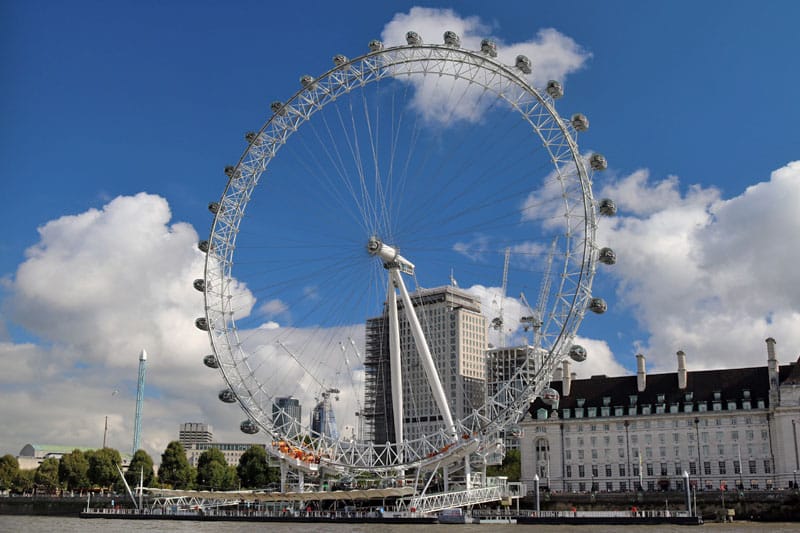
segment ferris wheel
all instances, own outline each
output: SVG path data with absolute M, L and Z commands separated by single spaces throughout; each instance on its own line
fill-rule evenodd
M 584 360 L 587 352 L 573 341 L 586 310 L 602 313 L 607 305 L 590 291 L 598 263 L 614 264 L 614 251 L 595 245 L 597 216 L 615 214 L 613 201 L 593 199 L 591 173 L 607 168 L 603 155 L 580 153 L 576 137 L 588 129 L 588 118 L 578 113 L 565 120 L 554 108 L 564 89 L 556 80 L 533 87 L 532 62 L 523 55 L 505 65 L 494 43 L 485 39 L 476 51 L 462 47 L 458 35 L 446 31 L 443 44 L 428 44 L 411 31 L 405 45 L 389 47 L 372 40 L 368 53 L 352 59 L 336 54 L 331 69 L 316 77 L 302 76 L 296 94 L 272 104 L 261 129 L 246 134 L 247 147 L 237 163 L 225 169 L 227 180 L 221 199 L 208 205 L 214 219 L 209 239 L 198 246 L 206 255 L 205 276 L 193 284 L 205 297 L 205 316 L 196 319 L 197 328 L 208 331 L 213 351 L 203 362 L 220 371 L 227 386 L 218 393 L 221 401 L 240 404 L 247 417 L 240 427 L 246 433 L 266 432 L 271 453 L 310 471 L 322 467 L 383 472 L 421 468 L 486 450 L 496 436 L 517 422 L 537 396 L 554 405 L 559 398 L 548 382 L 565 357 Z

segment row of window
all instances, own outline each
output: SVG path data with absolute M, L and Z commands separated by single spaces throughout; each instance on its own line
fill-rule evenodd
M 608 481 L 603 483 L 599 482 L 590 483 L 584 482 L 573 483 L 569 482 L 565 484 L 565 491 L 570 492 L 577 491 L 582 492 L 604 490 L 608 492 L 618 491 L 623 492 L 629 490 L 629 486 L 633 490 L 638 490 L 639 486 L 638 482 L 632 482 L 622 481 L 616 482 Z M 716 490 L 723 486 L 725 489 L 742 488 L 748 488 L 751 490 L 760 490 L 760 480 L 752 479 L 742 483 L 738 480 L 729 482 L 726 480 L 710 480 L 703 480 L 701 486 L 708 490 Z M 670 481 L 668 480 L 649 480 L 645 482 L 643 488 L 649 491 L 672 489 L 678 491 L 684 490 L 684 482 L 680 479 Z M 773 483 L 771 479 L 763 480 L 767 490 L 773 489 Z
M 660 419 L 656 421 L 649 420 L 637 421 L 633 420 L 628 422 L 628 429 L 632 431 L 639 429 L 649 430 L 653 428 L 664 429 L 668 427 L 677 428 L 682 426 L 689 427 L 694 427 L 696 419 L 688 418 L 672 418 L 669 424 L 670 419 Z M 700 427 L 707 427 L 711 425 L 711 420 L 713 420 L 715 426 L 722 426 L 725 420 L 728 425 L 735 426 L 741 422 L 746 426 L 751 426 L 754 422 L 759 423 L 765 422 L 764 417 L 745 416 L 745 417 L 730 416 L 722 418 L 707 418 L 697 419 L 697 422 Z M 588 424 L 570 424 L 564 426 L 564 433 L 575 432 L 580 433 L 586 431 L 592 432 L 603 431 L 607 432 L 611 430 L 611 424 L 607 422 L 600 424 L 596 423 Z M 626 422 L 620 421 L 615 423 L 615 427 L 617 431 L 624 431 Z
M 680 403 L 662 404 L 657 404 L 653 406 L 649 404 L 633 405 L 626 408 L 622 406 L 583 407 L 565 408 L 561 410 L 561 416 L 566 419 L 573 418 L 595 417 L 626 416 L 661 414 L 672 414 L 698 412 L 709 412 L 708 402 L 700 401 L 696 402 L 685 402 L 682 409 Z M 753 402 L 749 399 L 742 399 L 740 409 L 747 410 L 753 409 Z M 727 400 L 726 405 L 728 411 L 738 410 L 738 404 L 736 400 Z M 719 401 L 711 401 L 711 411 L 722 411 L 723 403 Z M 755 404 L 756 409 L 765 409 L 765 401 L 760 399 Z
M 702 465 L 702 475 L 716 475 L 743 474 L 742 466 L 738 460 L 720 462 L 704 461 Z M 639 464 L 633 464 L 631 468 L 631 475 L 637 477 L 641 475 L 651 476 L 670 476 L 670 464 L 666 462 L 656 463 L 645 463 L 641 472 Z M 614 465 L 608 464 L 601 466 L 595 464 L 589 465 L 589 471 L 592 478 L 604 477 L 609 478 L 617 476 L 626 477 L 628 471 L 625 464 L 620 463 L 614 469 Z M 766 474 L 772 473 L 772 464 L 770 459 L 759 460 L 751 459 L 745 464 L 747 472 L 752 475 L 761 473 Z M 577 477 L 582 478 L 587 477 L 586 465 L 580 464 L 573 469 L 573 465 L 566 465 L 565 472 L 567 478 Z M 673 465 L 672 473 L 677 476 L 682 476 L 685 468 L 680 461 L 676 461 Z M 688 473 L 692 476 L 698 476 L 698 462 L 690 461 L 688 465 Z M 764 468 L 759 472 L 759 464 Z

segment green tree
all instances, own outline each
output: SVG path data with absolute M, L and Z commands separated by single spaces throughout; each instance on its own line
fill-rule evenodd
M 43 460 L 42 462 L 35 471 L 33 480 L 39 490 L 53 491 L 59 488 L 59 477 L 58 473 L 59 467 L 59 463 L 58 459 L 50 457 Z
M 263 447 L 254 445 L 244 452 L 240 458 L 237 468 L 238 477 L 243 487 L 250 488 L 263 488 L 271 483 L 280 482 L 280 474 L 278 468 L 270 468 L 268 464 L 266 451 Z
M 228 486 L 231 482 L 228 465 L 223 453 L 218 448 L 212 448 L 203 452 L 198 459 L 196 485 L 199 490 L 229 490 Z
M 86 453 L 89 466 L 87 473 L 89 480 L 93 485 L 105 488 L 112 487 L 119 478 L 119 474 L 116 465 L 122 465 L 120 453 L 116 449 L 108 448 L 103 448 Z
M 19 470 L 19 464 L 17 459 L 13 455 L 7 454 L 0 458 L 0 490 L 10 490 L 13 486 L 14 480 L 18 474 Z
M 19 493 L 29 493 L 33 492 L 35 486 L 34 481 L 35 470 L 25 470 L 19 469 L 12 484 L 12 491 Z
M 138 486 L 141 478 L 143 477 L 143 486 L 150 487 L 154 486 L 155 475 L 153 467 L 153 460 L 145 450 L 140 449 L 135 452 L 125 475 L 126 480 L 131 487 Z
M 161 463 L 158 470 L 158 477 L 161 484 L 170 486 L 176 489 L 187 489 L 192 488 L 196 472 L 195 470 L 189 463 L 182 445 L 179 441 L 172 441 L 168 445 L 161 457 Z
M 58 473 L 59 479 L 66 490 L 82 490 L 90 486 L 88 474 L 89 464 L 87 457 L 81 450 L 75 449 L 70 453 L 63 455 L 59 461 Z
M 518 482 L 520 478 L 521 459 L 519 450 L 513 449 L 507 451 L 501 465 L 487 467 L 487 476 L 506 476 L 510 482 Z

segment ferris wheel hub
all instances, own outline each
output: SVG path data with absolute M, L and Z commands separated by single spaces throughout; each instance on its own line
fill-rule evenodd
M 371 236 L 367 245 L 367 249 L 370 255 L 377 256 L 383 263 L 385 268 L 390 269 L 396 269 L 409 274 L 413 274 L 415 265 L 400 255 L 397 249 L 384 243 L 377 236 Z

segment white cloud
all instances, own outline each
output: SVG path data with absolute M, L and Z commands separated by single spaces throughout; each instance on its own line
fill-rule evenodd
M 539 30 L 535 36 L 523 42 L 509 43 L 491 35 L 491 27 L 476 17 L 462 17 L 450 9 L 414 7 L 407 13 L 398 13 L 384 27 L 381 38 L 386 46 L 394 46 L 406 43 L 406 32 L 415 31 L 426 43 L 442 43 L 444 31 L 453 31 L 460 36 L 462 48 L 479 52 L 482 39 L 489 38 L 496 42 L 498 50 L 498 60 L 505 65 L 515 65 L 517 55 L 526 55 L 533 63 L 533 72 L 526 77 L 535 87 L 543 87 L 550 78 L 564 82 L 567 75 L 580 69 L 591 55 L 580 47 L 574 40 L 551 28 Z M 462 120 L 477 123 L 490 103 L 481 99 L 484 92 L 479 86 L 469 84 L 462 80 L 428 78 L 410 78 L 416 89 L 412 104 L 426 118 L 434 123 L 448 124 Z M 443 82 L 459 86 L 458 101 L 454 104 L 452 90 L 442 90 Z
M 675 352 L 680 349 L 686 352 L 689 369 L 763 365 L 766 352 L 763 340 L 771 336 L 790 349 L 780 357 L 784 363 L 796 359 L 800 335 L 800 287 L 797 283 L 796 265 L 800 263 L 800 249 L 792 244 L 800 231 L 800 215 L 796 207 L 800 201 L 800 162 L 793 162 L 773 172 L 769 180 L 753 185 L 736 197 L 723 201 L 717 189 L 692 186 L 682 193 L 677 178 L 672 177 L 653 183 L 646 171 L 638 171 L 606 187 L 601 193 L 616 200 L 621 213 L 617 219 L 600 227 L 599 242 L 615 249 L 619 260 L 610 272 L 619 280 L 618 299 L 632 311 L 649 336 L 640 342 L 652 371 L 672 371 L 675 367 Z
M 109 416 L 108 444 L 126 453 L 131 447 L 139 352 L 143 347 L 149 352 L 142 442 L 155 457 L 176 437 L 180 422 L 223 419 L 222 408 L 234 422 L 243 416 L 217 400 L 215 392 L 223 384 L 218 374 L 202 365 L 202 356 L 209 352 L 208 337 L 193 326 L 194 318 L 202 315 L 202 295 L 192 288 L 192 279 L 202 277 L 204 256 L 197 249 L 198 234 L 186 223 L 170 223 L 171 212 L 164 198 L 143 193 L 135 196 L 115 198 L 102 208 L 56 219 L 39 228 L 40 241 L 26 252 L 26 259 L 5 286 L 8 298 L 4 305 L 8 318 L 38 338 L 37 344 L 0 343 L 0 364 L 8 370 L 0 380 L 0 420 L 14 431 L 0 431 L 0 451 L 16 454 L 28 442 L 89 446 L 102 446 L 104 419 Z M 239 439 L 236 421 L 228 430 Z M 252 298 L 238 298 L 252 307 Z M 236 288 L 246 297 L 246 289 Z

